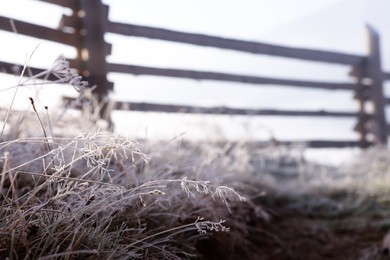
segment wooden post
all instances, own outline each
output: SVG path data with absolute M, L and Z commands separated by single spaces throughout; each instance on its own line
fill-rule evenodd
M 107 109 L 107 100 L 108 92 L 113 89 L 113 84 L 107 80 L 107 69 L 106 56 L 111 52 L 111 45 L 107 44 L 104 39 L 104 35 L 108 17 L 108 6 L 102 4 L 100 0 L 79 0 L 79 10 L 77 14 L 78 18 L 78 26 L 80 38 L 80 46 L 78 49 L 78 53 L 81 72 L 83 76 L 89 83 L 92 86 L 96 85 L 94 92 L 97 95 L 99 102 L 105 101 L 105 105 L 101 103 L 102 107 L 99 115 L 110 122 L 110 117 L 109 112 Z
M 374 105 L 374 126 L 373 133 L 375 137 L 375 142 L 378 144 L 387 145 L 387 126 L 385 112 L 385 102 L 383 90 L 383 74 L 381 66 L 380 47 L 380 42 L 378 33 L 370 26 L 368 24 L 367 27 L 369 47 L 369 51 L 366 64 L 367 74 L 371 81 L 371 98 Z
M 363 77 L 361 73 L 361 66 L 362 65 L 354 67 L 354 68 L 350 75 L 355 76 L 356 86 L 354 98 L 355 99 L 357 100 L 359 108 L 359 115 L 357 118 L 357 123 L 354 128 L 354 132 L 355 131 L 359 133 L 359 140 L 361 143 L 361 147 L 363 148 L 367 142 L 367 118 L 363 115 L 366 114 L 366 106 L 365 108 L 366 97 L 364 96 L 362 82 Z
M 368 86 L 364 85 L 364 81 L 367 77 L 366 64 L 367 60 L 362 58 L 362 61 L 354 66 L 349 74 L 349 75 L 353 77 L 355 81 L 355 90 L 354 99 L 356 99 L 358 103 L 358 111 L 357 122 L 353 130 L 359 133 L 359 140 L 361 148 L 366 148 L 370 145 L 367 139 L 368 129 L 368 123 L 370 119 L 367 112 L 366 107 L 366 103 L 370 98 L 368 91 Z

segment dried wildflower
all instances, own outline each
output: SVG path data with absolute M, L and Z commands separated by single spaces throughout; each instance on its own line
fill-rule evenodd
M 54 62 L 51 69 L 49 70 L 51 74 L 58 78 L 59 79 L 55 81 L 55 83 L 60 84 L 70 84 L 74 87 L 77 92 L 82 93 L 84 92 L 86 87 L 88 86 L 88 82 L 84 81 L 82 81 L 82 77 L 77 74 L 77 70 L 75 69 L 70 68 L 69 62 L 67 61 L 63 55 L 61 55 L 57 57 L 57 58 Z
M 240 201 L 246 201 L 246 198 L 242 196 L 233 189 L 229 187 L 225 186 L 217 186 L 211 185 L 210 181 L 200 181 L 188 180 L 187 177 L 183 177 L 180 181 L 180 185 L 183 191 L 186 193 L 188 197 L 196 197 L 192 191 L 194 188 L 196 192 L 207 195 L 210 194 L 213 200 L 216 198 L 218 198 L 225 204 L 229 211 L 231 211 L 229 204 L 229 200 L 230 201 L 237 199 Z
M 45 83 L 39 83 L 42 84 L 69 84 L 73 86 L 77 92 L 83 96 L 94 88 L 88 88 L 88 82 L 82 80 L 82 76 L 78 75 L 77 70 L 69 67 L 70 65 L 63 55 L 59 55 L 53 63 L 51 68 L 34 75 L 30 75 L 28 78 L 23 81 L 20 81 L 17 86 L 10 87 L 8 88 L 4 88 L 0 89 L 0 91 L 5 91 L 16 88 L 23 87 L 27 87 L 32 85 L 34 86 L 38 84 L 32 81 L 36 79 L 47 80 L 49 79 L 50 75 L 52 75 L 58 79 Z M 15 71 L 19 70 L 15 66 Z M 19 73 L 19 74 L 23 74 L 23 71 Z
M 226 221 L 221 219 L 219 222 L 205 221 L 204 222 L 204 218 L 200 217 L 198 217 L 196 221 L 194 223 L 196 227 L 198 232 L 201 234 L 206 234 L 208 230 L 209 231 L 214 231 L 218 232 L 220 231 L 224 232 L 228 232 L 230 231 L 230 227 L 226 227 L 222 224 Z

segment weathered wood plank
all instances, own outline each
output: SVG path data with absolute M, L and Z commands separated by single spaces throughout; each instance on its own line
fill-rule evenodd
M 388 72 L 384 72 L 383 76 L 384 74 L 384 79 L 386 80 L 390 80 L 390 73 Z
M 17 65 L 10 63 L 0 61 L 0 73 L 4 73 L 11 74 L 16 76 L 20 76 L 20 74 L 23 68 L 23 65 Z M 46 71 L 46 69 L 37 68 L 28 66 L 26 72 L 25 76 L 30 76 L 29 73 L 31 73 L 31 75 L 36 75 L 44 71 Z M 58 79 L 59 78 L 57 78 L 51 74 L 50 75 L 46 80 L 49 80 L 54 81 Z
M 374 119 L 375 127 L 373 132 L 375 136 L 376 142 L 380 144 L 387 144 L 387 126 L 385 112 L 385 101 L 383 89 L 383 74 L 381 66 L 380 47 L 380 41 L 378 33 L 370 26 L 367 25 L 368 38 L 369 42 L 369 52 L 367 60 L 367 73 L 372 82 L 371 85 L 372 100 L 374 105 Z
M 38 25 L 33 24 L 0 16 L 0 30 L 8 31 L 9 32 L 13 32 L 10 22 L 10 20 L 13 20 L 18 33 L 24 35 L 30 36 L 41 39 L 47 40 L 64 44 L 73 46 L 77 46 L 78 42 L 76 36 L 73 34 L 66 33 L 61 31 Z
M 78 4 L 77 3 L 78 0 L 39 0 L 39 1 L 60 6 L 69 8 L 74 9 L 76 9 Z
M 359 64 L 364 57 L 359 55 L 348 54 L 335 52 L 309 49 L 287 47 L 255 42 L 232 39 L 193 33 L 187 33 L 151 27 L 127 24 L 115 22 L 108 22 L 107 27 L 108 32 L 130 36 L 135 36 L 184 43 L 211 47 L 215 47 L 221 49 L 226 49 L 257 54 L 261 54 L 314 61 L 334 63 L 349 65 Z
M 146 75 L 161 76 L 199 80 L 210 80 L 223 81 L 236 82 L 250 84 L 264 84 L 288 86 L 334 90 L 355 90 L 355 84 L 342 82 L 338 83 L 305 81 L 297 80 L 281 79 L 261 77 L 241 75 L 222 73 L 186 70 L 174 69 L 168 69 L 148 67 L 132 65 L 116 64 L 112 64 L 108 63 L 108 72 L 125 73 L 136 75 Z
M 108 15 L 108 7 L 100 2 L 102 1 L 79 0 L 79 8 L 85 11 L 85 16 L 79 17 L 80 21 L 80 26 L 79 30 L 84 29 L 85 33 L 81 35 L 78 48 L 81 54 L 79 58 L 81 64 L 83 68 L 82 74 L 91 85 L 96 85 L 95 93 L 96 93 L 101 101 L 113 87 L 112 83 L 108 82 L 106 75 L 107 75 L 107 68 L 106 55 L 109 50 L 104 39 L 104 25 Z
M 283 140 L 257 141 L 253 140 L 248 142 L 242 143 L 240 140 L 239 142 L 235 141 L 227 141 L 215 142 L 215 145 L 222 146 L 226 147 L 226 145 L 235 146 L 243 146 L 241 145 L 247 146 L 251 149 L 256 149 L 268 147 L 281 145 L 286 146 L 290 146 L 300 144 L 304 145 L 305 147 L 314 148 L 336 148 L 353 147 L 357 147 L 364 148 L 368 147 L 373 144 L 369 142 L 363 143 L 359 141 L 353 140 L 297 140 L 287 141 Z
M 363 80 L 366 76 L 366 72 L 365 68 L 367 60 L 361 64 L 353 66 L 353 67 L 350 73 L 351 76 L 355 77 L 356 82 L 356 86 L 355 90 L 354 99 L 356 99 L 358 104 L 358 110 L 360 114 L 357 119 L 357 122 L 353 129 L 355 131 L 359 133 L 359 140 L 363 143 L 367 143 L 367 136 L 368 132 L 367 125 L 369 118 L 363 116 L 366 112 L 366 103 L 370 97 L 370 93 L 369 89 L 371 86 L 363 86 Z
M 143 111 L 153 111 L 158 112 L 179 113 L 204 114 L 246 115 L 253 116 L 298 116 L 321 117 L 356 117 L 360 114 L 353 112 L 332 112 L 320 110 L 321 111 L 304 111 L 284 110 L 262 109 L 243 109 L 231 108 L 223 106 L 215 107 L 204 107 L 194 106 L 174 105 L 160 104 L 148 103 L 126 102 L 115 102 L 114 109 L 120 110 Z M 368 114 L 365 116 L 369 116 Z
M 364 142 L 352 140 L 303 140 L 301 141 L 278 141 L 279 146 L 280 145 L 292 145 L 301 143 L 310 148 L 338 148 L 353 147 L 366 148 L 372 145 L 372 143 L 370 142 Z
M 180 113 L 199 114 L 208 114 L 231 115 L 263 116 L 287 116 L 310 117 L 355 117 L 362 116 L 361 113 L 342 111 L 326 111 L 322 110 L 316 111 L 290 110 L 259 109 L 241 109 L 222 106 L 216 107 L 209 107 L 193 106 L 181 105 L 161 104 L 141 102 L 127 102 L 115 101 L 112 108 L 116 110 L 155 112 Z M 70 97 L 62 97 L 64 104 L 70 104 L 74 99 Z M 371 114 L 364 114 L 364 116 L 370 118 Z

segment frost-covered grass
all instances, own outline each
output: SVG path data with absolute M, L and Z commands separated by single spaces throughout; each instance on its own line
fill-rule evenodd
M 209 141 L 192 142 L 181 138 L 163 141 L 149 140 L 134 140 L 99 129 L 97 125 L 98 106 L 85 82 L 70 69 L 67 63 L 61 56 L 49 71 L 40 75 L 45 77 L 50 73 L 56 75 L 59 84 L 73 85 L 80 95 L 73 106 L 82 107 L 84 112 L 76 115 L 65 108 L 45 114 L 38 110 L 13 112 L 12 105 L 0 113 L 0 119 L 8 123 L 0 138 L 0 259 L 148 259 L 239 258 L 270 259 L 266 257 L 298 257 L 288 241 L 300 241 L 302 235 L 307 233 L 305 221 L 292 228 L 278 225 L 282 215 L 309 219 L 331 234 L 338 244 L 337 231 L 359 232 L 368 226 L 373 227 L 375 232 L 386 232 L 390 225 L 389 219 L 390 155 L 386 149 L 374 148 L 366 150 L 360 158 L 337 169 L 307 162 L 304 158 L 304 145 L 259 147 L 250 142 L 216 143 Z M 17 92 L 18 87 L 28 86 L 28 79 L 7 90 Z M 318 239 L 317 228 L 310 226 L 310 235 Z M 277 232 L 289 233 L 296 229 L 300 232 L 286 236 Z M 372 255 L 369 247 L 362 255 Z M 287 220 L 288 225 L 296 225 L 294 221 Z M 376 248 L 378 241 L 372 241 L 371 245 Z M 308 257 L 299 259 L 316 259 Z
M 141 152 L 136 143 L 126 139 L 99 132 L 92 132 L 72 138 L 53 139 L 50 143 L 51 151 L 47 152 L 44 138 L 25 138 L 1 143 L 1 205 L 0 230 L 2 239 L 0 247 L 1 258 L 49 258 L 77 256 L 92 256 L 100 258 L 187 258 L 195 255 L 195 242 L 207 236 L 207 232 L 216 231 L 226 232 L 230 229 L 224 222 L 232 213 L 230 205 L 240 201 L 244 204 L 245 198 L 222 181 L 216 183 L 197 177 L 195 173 L 183 168 L 181 173 L 173 170 L 168 161 L 160 165 L 150 166 L 153 160 Z M 187 162 L 179 167 L 194 167 Z
M 245 197 L 245 193 L 238 193 L 226 177 L 238 170 L 235 161 L 228 162 L 213 151 L 208 154 L 197 154 L 175 141 L 157 144 L 141 143 L 100 130 L 94 125 L 98 111 L 86 83 L 70 68 L 62 56 L 58 58 L 51 69 L 33 78 L 45 78 L 51 73 L 59 79 L 56 83 L 72 85 L 81 94 L 75 105 L 84 107 L 84 113 L 78 118 L 67 116 L 67 111 L 58 111 L 46 116 L 41 114 L 31 98 L 32 108 L 30 112 L 14 112 L 11 105 L 0 117 L 9 128 L 1 132 L 0 154 L 0 259 L 67 259 L 71 258 L 108 259 L 179 259 L 196 257 L 200 255 L 196 247 L 197 242 L 203 240 L 215 232 L 230 232 L 230 227 L 224 222 L 233 220 L 238 208 L 250 208 L 255 207 Z M 20 78 L 18 86 L 2 90 L 17 93 L 19 88 L 28 86 L 29 79 Z M 267 214 L 258 207 L 257 211 L 266 219 Z

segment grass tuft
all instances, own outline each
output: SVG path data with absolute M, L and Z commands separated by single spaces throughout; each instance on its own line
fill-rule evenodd
M 26 131 L 11 117 L 11 108 L 7 111 L 6 120 L 11 125 L 11 129 L 18 129 L 19 136 L 5 136 L 0 143 L 0 237 L 0 259 L 68 259 L 72 258 L 129 259 L 174 259 L 193 258 L 200 255 L 196 247 L 197 242 L 208 237 L 215 232 L 229 232 L 230 228 L 224 223 L 234 212 L 232 205 L 236 206 L 246 201 L 245 197 L 227 184 L 223 178 L 214 183 L 207 178 L 207 174 L 197 175 L 208 167 L 203 163 L 185 161 L 177 165 L 180 169 L 174 170 L 169 160 L 172 155 L 162 150 L 177 145 L 171 142 L 160 147 L 151 147 L 150 153 L 143 153 L 138 142 L 97 129 L 74 135 L 64 134 L 68 129 L 59 127 L 60 131 L 51 130 L 50 139 L 44 128 L 56 129 L 56 125 L 49 121 L 49 126 L 45 125 L 38 113 L 34 99 L 30 98 L 31 103 L 40 128 L 44 133 L 43 138 Z M 66 60 L 61 55 L 49 70 L 29 79 L 46 78 L 51 73 L 58 78 L 56 83 L 72 85 L 80 95 L 79 102 L 85 102 L 84 94 L 90 95 L 87 85 L 69 66 Z M 24 81 L 19 80 L 18 87 L 28 86 L 28 79 Z M 24 122 L 33 121 L 33 115 L 27 115 Z M 64 117 L 65 111 L 58 120 L 56 124 Z

